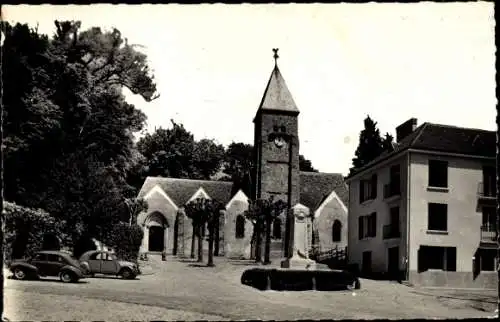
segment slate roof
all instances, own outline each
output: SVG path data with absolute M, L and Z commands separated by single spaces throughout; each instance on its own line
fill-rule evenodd
M 474 156 L 495 157 L 496 149 L 496 132 L 479 129 L 466 128 L 448 125 L 437 124 L 426 122 L 419 126 L 412 133 L 396 144 L 394 151 L 382 153 L 379 157 L 374 160 L 348 177 L 349 178 L 361 172 L 398 153 L 408 149 L 418 149 L 438 152 L 453 153 Z
M 259 110 L 287 111 L 288 112 L 299 112 L 297 107 L 289 90 L 281 73 L 276 65 L 272 72 L 262 98 L 261 102 L 259 106 Z
M 308 207 L 312 211 L 316 210 L 320 205 L 331 193 L 334 190 L 342 202 L 347 206 L 349 197 L 348 192 L 348 188 L 344 181 L 343 175 L 338 173 L 326 173 L 300 172 L 300 203 Z
M 138 195 L 139 198 L 144 197 L 154 186 L 159 185 L 172 200 L 180 207 L 186 203 L 201 186 L 209 196 L 225 204 L 229 202 L 232 197 L 232 182 L 200 180 L 182 179 L 155 177 L 147 177 Z M 324 199 L 334 190 L 345 205 L 348 204 L 348 189 L 341 174 L 326 173 L 300 172 L 300 203 L 308 207 L 312 211 L 316 210 Z
M 154 177 L 147 177 L 139 193 L 138 197 L 141 198 L 145 196 L 154 186 L 159 185 L 164 191 L 179 207 L 185 204 L 201 186 L 210 197 L 222 203 L 226 204 L 232 197 L 231 193 L 232 189 L 232 182 L 200 180 Z

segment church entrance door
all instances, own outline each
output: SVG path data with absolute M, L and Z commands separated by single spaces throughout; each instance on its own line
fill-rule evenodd
M 149 228 L 149 251 L 154 252 L 160 252 L 164 250 L 164 238 L 165 228 L 158 226 L 152 226 L 150 227 Z

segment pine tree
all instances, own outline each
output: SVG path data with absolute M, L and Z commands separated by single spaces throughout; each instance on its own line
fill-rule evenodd
M 382 143 L 383 150 L 386 151 L 391 152 L 394 150 L 393 143 L 393 136 L 388 133 L 386 133 Z
M 381 138 L 379 129 L 377 127 L 377 123 L 368 116 L 364 119 L 364 129 L 360 133 L 359 144 L 355 152 L 355 158 L 352 159 L 352 163 L 353 167 L 349 170 L 351 174 L 358 169 L 364 166 L 377 157 L 384 151 L 383 142 L 382 138 Z

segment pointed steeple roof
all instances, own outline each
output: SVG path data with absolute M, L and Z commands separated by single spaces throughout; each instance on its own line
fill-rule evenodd
M 258 110 L 266 110 L 281 111 L 294 112 L 299 113 L 299 110 L 296 105 L 289 90 L 281 73 L 276 63 L 270 77 L 261 102 Z M 275 53 L 275 59 L 277 59 L 277 55 Z

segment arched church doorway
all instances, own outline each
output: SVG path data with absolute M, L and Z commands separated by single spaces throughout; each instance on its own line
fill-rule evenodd
M 169 226 L 167 221 L 163 214 L 158 212 L 154 212 L 147 217 L 146 225 L 148 230 L 148 245 L 147 249 L 151 252 L 161 252 L 167 249 L 167 242 L 168 228 Z
M 160 252 L 164 250 L 164 238 L 165 228 L 164 228 L 160 226 L 153 226 L 149 227 L 149 251 L 156 252 Z

